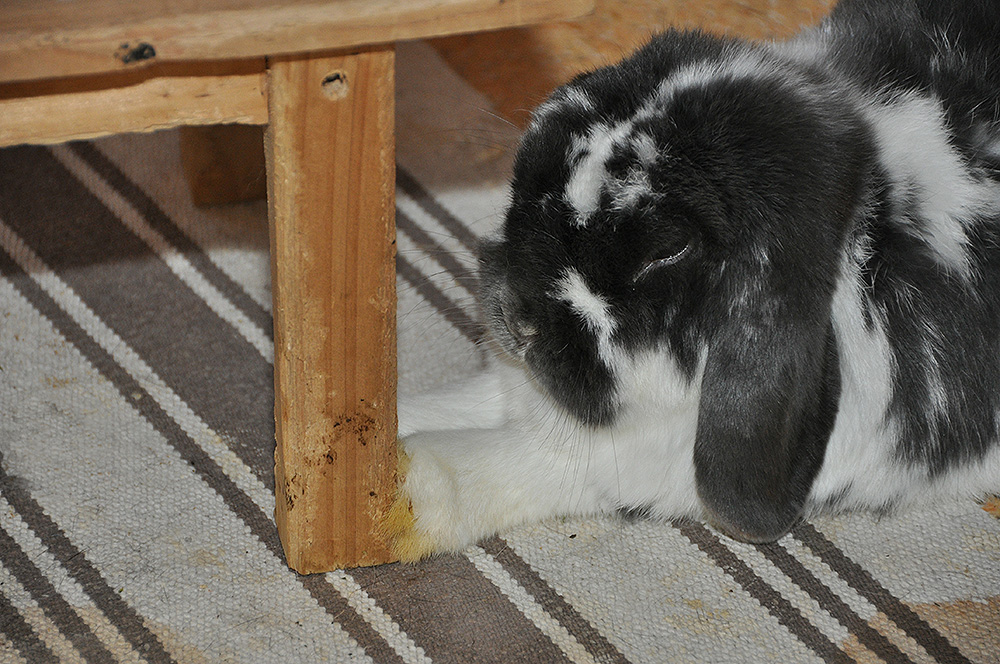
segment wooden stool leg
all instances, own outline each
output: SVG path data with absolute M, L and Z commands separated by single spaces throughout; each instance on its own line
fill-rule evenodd
M 194 203 L 199 206 L 206 206 L 261 199 L 266 196 L 266 173 L 263 143 L 263 126 L 230 124 L 226 125 L 182 126 L 179 130 L 181 160 Z
M 390 561 L 388 545 L 377 535 L 377 523 L 392 501 L 396 479 L 396 391 L 394 169 L 394 52 L 390 47 L 346 54 L 280 59 L 269 62 L 269 125 L 265 141 L 268 173 L 275 333 L 276 429 L 276 521 L 289 565 L 302 574 Z

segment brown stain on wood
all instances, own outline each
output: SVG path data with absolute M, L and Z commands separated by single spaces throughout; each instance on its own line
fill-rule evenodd
M 266 141 L 270 184 L 279 194 L 270 198 L 275 315 L 276 424 L 277 428 L 276 477 L 298 477 L 303 491 L 291 501 L 276 501 L 276 519 L 290 566 L 303 573 L 390 561 L 391 552 L 374 527 L 395 487 L 395 377 L 393 55 L 391 48 L 366 50 L 306 58 L 276 58 L 271 64 L 270 124 Z M 330 95 L 323 85 L 336 84 L 337 94 Z M 293 482 L 286 490 L 298 491 Z

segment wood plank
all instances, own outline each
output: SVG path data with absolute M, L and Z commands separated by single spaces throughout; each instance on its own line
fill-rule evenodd
M 168 4 L 114 0 L 19 0 L 0 4 L 0 80 L 20 80 L 111 71 L 144 66 L 154 62 L 242 58 L 334 49 L 463 32 L 487 30 L 578 16 L 592 9 L 594 0 L 306 0 L 184 0 Z
M 647 42 L 654 33 L 670 28 L 693 29 L 757 40 L 786 39 L 806 27 L 815 25 L 832 10 L 834 0 L 704 0 L 690 1 L 638 0 L 596 0 L 595 10 L 580 20 L 541 24 L 488 33 L 445 37 L 430 41 L 434 47 L 465 80 L 490 97 L 499 113 L 519 127 L 526 127 L 530 119 L 529 112 L 556 88 L 579 73 L 616 62 Z
M 272 273 L 275 329 L 276 433 L 276 520 L 289 565 L 302 574 L 390 561 L 388 545 L 375 533 L 381 516 L 392 501 L 396 480 L 396 395 L 394 167 L 394 51 L 388 48 L 341 55 L 280 59 L 271 62 L 269 74 L 270 123 L 266 135 L 272 246 Z
M 248 61 L 233 61 L 217 63 L 192 63 L 143 71 L 127 72 L 63 80 L 55 79 L 38 82 L 20 82 L 0 86 L 0 147 L 25 143 L 50 144 L 127 132 L 145 132 L 179 126 L 230 123 L 262 125 L 268 122 L 263 59 Z

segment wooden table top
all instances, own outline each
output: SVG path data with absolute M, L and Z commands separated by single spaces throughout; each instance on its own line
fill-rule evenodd
M 474 32 L 572 18 L 592 10 L 595 0 L 108 0 L 8 0 L 0 4 L 0 81 L 15 81 L 120 71 L 153 63 L 201 60 L 237 59 L 335 49 L 466 32 Z

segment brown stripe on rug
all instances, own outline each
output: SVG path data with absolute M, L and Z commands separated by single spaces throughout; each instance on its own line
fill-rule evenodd
M 29 664 L 59 664 L 59 660 L 40 638 L 33 628 L 10 601 L 5 594 L 0 593 L 0 631 Z M 0 648 L 0 656 L 4 649 Z
M 628 664 L 629 660 L 588 621 L 584 618 L 553 588 L 500 537 L 494 537 L 480 544 L 484 550 L 495 558 L 514 579 L 594 657 L 595 661 L 608 664 Z
M 112 187 L 128 200 L 143 216 L 149 224 L 165 237 L 172 246 L 187 258 L 208 281 L 230 302 L 273 339 L 273 327 L 270 313 L 248 295 L 232 278 L 216 265 L 202 249 L 183 232 L 180 228 L 145 191 L 133 182 L 119 169 L 117 165 L 90 142 L 79 141 L 65 144 Z
M 942 635 L 884 587 L 865 569 L 851 559 L 811 524 L 805 523 L 793 530 L 792 534 L 862 596 L 888 617 L 902 630 L 939 662 L 950 664 L 962 664 L 970 661 Z
M 449 251 L 438 242 L 432 239 L 429 233 L 418 225 L 404 212 L 398 209 L 396 213 L 397 229 L 407 235 L 417 247 L 445 269 L 455 280 L 462 287 L 472 296 L 476 296 L 478 288 L 478 278 L 474 273 L 459 262 L 453 253 Z
M 273 522 L 183 430 L 156 402 L 137 380 L 118 364 L 8 257 L 0 250 L 0 271 L 16 277 L 11 282 L 41 314 L 50 320 L 59 332 L 78 349 L 81 353 L 164 438 L 192 468 L 224 501 L 229 508 L 283 565 L 284 557 Z M 344 598 L 318 577 L 297 577 L 327 614 L 333 618 L 378 662 L 400 662 L 399 658 L 378 634 L 352 609 Z M 105 287 L 113 290 L 126 288 L 122 274 L 115 270 L 102 270 Z M 203 363 L 195 361 L 189 364 L 190 374 L 175 373 L 171 376 L 182 380 L 199 380 Z M 86 191 L 75 191 L 68 181 L 61 194 L 80 204 L 89 199 Z M 190 354 L 228 352 L 233 349 L 203 348 L 197 339 L 190 339 L 192 347 L 186 349 Z M 3 206 L 7 196 L 0 195 L 0 217 L 10 221 L 12 208 Z M 77 551 L 65 557 L 77 564 L 86 559 Z M 111 596 L 121 601 L 104 583 L 99 596 Z M 50 520 L 49 531 L 62 532 Z M 28 515 L 15 505 L 21 515 L 31 525 Z M 160 646 L 165 658 L 154 661 L 173 661 Z M 127 323 L 118 333 L 133 331 Z M 4 151 L 0 151 L 0 172 L 2 172 Z M 163 370 L 159 364 L 150 363 L 157 372 Z M 171 273 L 162 275 L 170 284 Z M 182 290 L 182 284 L 172 283 L 177 290 Z M 48 544 L 45 537 L 36 530 L 36 534 Z M 93 302 L 84 297 L 85 302 L 93 308 Z M 42 512 L 36 505 L 32 514 Z M 9 484 L 0 476 L 0 485 Z M 37 175 L 29 170 L 24 176 Z M 94 598 L 97 605 L 103 609 L 101 602 Z M 273 433 L 269 446 L 273 450 Z M 0 186 L 0 192 L 11 191 Z M 110 613 L 108 618 L 118 625 Z M 265 391 L 271 391 L 269 382 Z M 269 406 L 265 413 L 272 412 Z
M 85 553 L 72 544 L 60 527 L 49 517 L 24 487 L 24 483 L 6 473 L 0 456 L 0 493 L 24 521 L 36 536 L 74 579 L 125 639 L 152 664 L 168 664 L 175 661 L 164 648 L 158 637 L 145 626 L 143 618 L 108 585 L 96 567 L 90 562 Z M 8 274 L 9 265 L 4 264 L 11 260 L 0 250 L 0 272 Z
M 88 200 L 85 218 L 99 227 L 90 236 L 102 237 L 101 243 L 112 242 L 123 255 L 144 258 L 142 267 L 116 261 L 114 272 L 102 274 L 101 287 L 106 290 L 126 289 L 141 283 L 145 298 L 132 301 L 123 313 L 120 302 L 117 310 L 101 298 L 95 283 L 77 274 L 76 265 L 59 264 L 57 271 L 86 303 L 129 344 L 134 347 L 157 374 L 189 404 L 209 426 L 223 428 L 227 424 L 224 414 L 198 400 L 201 396 L 183 388 L 186 383 L 202 380 L 205 371 L 222 371 L 212 366 L 217 356 L 232 354 L 246 342 L 234 334 L 215 334 L 215 342 L 206 347 L 204 335 L 159 333 L 143 324 L 150 314 L 142 305 L 158 307 L 161 299 L 180 299 L 197 308 L 200 304 L 154 255 L 123 231 L 116 229 L 112 214 Z M 228 505 L 277 556 L 279 551 L 270 521 L 263 518 L 253 504 L 180 429 L 161 412 L 146 415 L 159 421 L 158 430 L 175 429 L 167 436 L 199 474 L 225 499 Z M 398 659 L 381 638 L 345 604 L 343 598 L 319 577 L 302 580 L 311 593 L 377 661 L 394 661 Z M 560 652 L 503 598 L 486 604 L 490 616 L 505 618 L 496 632 L 507 644 L 512 634 L 520 634 L 525 652 Z M 467 574 L 470 592 L 484 590 L 496 597 L 496 590 L 464 559 L 458 558 L 445 570 L 424 569 L 420 576 L 439 592 L 451 586 L 460 569 Z M 229 380 L 238 380 L 241 374 L 267 364 L 259 354 L 247 353 L 227 368 Z M 448 622 L 430 613 L 424 623 L 428 630 L 409 635 L 422 643 L 441 641 L 441 626 Z M 476 659 L 487 661 L 496 652 L 503 652 L 477 638 L 466 644 L 464 653 L 473 645 Z M 271 425 L 270 402 L 266 408 L 245 409 L 244 424 L 265 418 Z M 37 167 L 58 170 L 61 166 L 44 154 L 31 156 Z M 87 200 L 89 196 L 71 181 L 61 195 Z M 57 251 L 36 237 L 31 243 L 45 259 Z M 219 324 L 210 310 L 196 320 L 199 329 Z M 157 352 L 143 336 L 150 333 L 170 348 L 170 352 Z M 271 399 L 270 373 L 265 384 L 258 388 Z M 140 389 L 132 381 L 121 389 L 125 395 Z M 189 361 L 165 365 L 178 353 Z M 168 304 L 172 317 L 183 317 L 176 305 Z M 273 433 L 269 429 L 265 449 L 273 449 Z M 58 173 L 34 174 L 36 178 L 53 179 Z M 271 471 L 269 466 L 255 468 L 258 474 Z M 388 588 L 400 588 L 400 582 L 390 582 Z M 21 223 L 17 230 L 26 230 L 27 223 Z M 96 247 L 90 260 L 97 261 Z M 260 432 L 259 422 L 250 429 Z M 262 445 L 261 435 L 253 444 Z M 152 398 L 139 400 L 150 405 Z M 223 398 L 218 409 L 227 405 Z M 548 657 L 536 661 L 553 661 Z
M 443 226 L 450 231 L 454 238 L 463 244 L 470 252 L 478 253 L 479 240 L 466 224 L 451 213 L 434 198 L 408 171 L 397 164 L 396 177 L 397 186 Z
M 807 570 L 805 566 L 778 543 L 756 545 L 757 550 L 798 586 L 804 590 L 825 610 L 853 634 L 861 644 L 884 661 L 903 664 L 911 661 L 909 657 L 902 652 L 883 635 L 873 628 L 859 616 L 839 597 L 828 587 Z
M 826 662 L 843 663 L 853 660 L 832 642 L 796 608 L 789 601 L 751 570 L 747 564 L 738 558 L 726 547 L 704 525 L 686 521 L 673 521 L 672 525 L 703 552 L 721 569 L 738 583 L 751 596 L 798 639 Z
M 397 253 L 396 262 L 397 274 L 402 278 L 447 321 L 453 325 L 471 344 L 478 345 L 485 336 L 486 332 L 482 324 L 469 317 L 466 313 L 410 262 Z
M 462 555 L 442 555 L 414 564 L 398 564 L 349 571 L 351 575 L 385 611 L 392 615 L 408 635 L 438 664 L 510 664 L 556 664 L 567 661 L 565 655 L 511 604 L 503 593 L 491 583 Z
M 115 330 L 194 411 L 198 413 L 268 488 L 273 490 L 273 418 L 260 417 L 273 409 L 273 372 L 253 346 L 228 325 L 220 325 L 217 314 L 174 275 L 149 247 L 134 235 L 43 147 L 0 150 L 0 215 L 109 327 Z M 96 268 L 113 263 L 114 271 Z M 249 431 L 250 421 L 258 425 Z
M 91 629 L 73 609 L 41 571 L 24 552 L 13 537 L 0 527 L 0 564 L 11 573 L 30 595 L 50 620 L 88 662 L 113 664 L 116 660 L 95 635 Z

